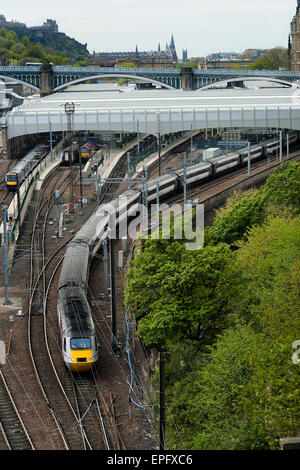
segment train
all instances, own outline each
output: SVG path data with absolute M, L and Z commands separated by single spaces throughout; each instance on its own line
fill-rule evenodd
M 121 231 L 121 224 L 128 220 L 134 212 L 138 204 L 145 202 L 145 191 L 147 191 L 147 198 L 148 204 L 155 201 L 158 187 L 160 200 L 182 191 L 184 186 L 184 170 L 180 169 L 163 175 L 147 183 L 147 187 L 140 185 L 128 190 L 107 204 L 100 205 L 94 213 L 75 235 L 68 245 L 64 258 L 57 290 L 57 310 L 62 353 L 65 366 L 72 372 L 85 372 L 90 370 L 98 360 L 99 354 L 95 329 L 89 304 L 87 298 L 87 291 L 90 263 L 101 247 L 104 239 L 109 238 L 110 218 L 113 217 L 113 225 Z M 248 151 L 240 150 L 207 161 L 188 166 L 186 170 L 186 184 L 190 187 L 247 165 L 248 157 Z M 255 161 L 278 151 L 279 141 L 268 141 L 251 147 L 251 161 Z M 290 137 L 290 146 L 298 142 L 298 133 L 292 133 Z
M 79 145 L 78 143 L 75 143 L 71 144 L 67 147 L 61 152 L 61 165 L 64 166 L 68 166 L 72 163 L 78 162 L 79 158 Z
M 8 172 L 6 173 L 5 180 L 5 185 L 8 190 L 16 190 L 34 170 L 49 152 L 50 149 L 48 144 L 41 143 L 36 146 L 23 158 Z
M 80 151 L 81 157 L 83 163 L 87 161 L 95 150 L 95 146 L 94 142 L 90 141 L 88 141 L 80 147 Z

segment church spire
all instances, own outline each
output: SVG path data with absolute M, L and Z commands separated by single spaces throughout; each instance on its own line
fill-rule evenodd
M 175 50 L 175 43 L 173 33 L 172 34 L 170 46 L 171 49 L 174 50 Z

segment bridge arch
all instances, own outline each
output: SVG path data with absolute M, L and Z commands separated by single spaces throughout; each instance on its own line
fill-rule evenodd
M 105 73 L 101 74 L 97 74 L 95 75 L 82 77 L 78 79 L 73 80 L 58 86 L 53 89 L 53 93 L 59 91 L 69 86 L 81 83 L 86 81 L 95 79 L 100 78 L 125 78 L 142 80 L 151 83 L 161 86 L 171 90 L 175 90 L 176 88 L 161 81 L 151 78 L 145 77 L 141 75 L 136 75 L 117 73 Z
M 300 84 L 299 83 L 286 80 L 282 79 L 274 78 L 267 76 L 244 76 L 244 77 L 225 79 L 216 80 L 208 85 L 198 88 L 198 90 L 207 90 L 213 88 L 217 85 L 224 83 L 244 82 L 245 81 L 268 81 L 270 82 L 282 84 L 288 86 L 292 88 L 300 88 Z
M 8 80 L 17 82 L 23 85 L 27 86 L 32 89 L 40 93 L 40 88 L 37 87 L 23 80 L 18 79 L 14 77 L 2 75 L 0 75 L 0 79 Z

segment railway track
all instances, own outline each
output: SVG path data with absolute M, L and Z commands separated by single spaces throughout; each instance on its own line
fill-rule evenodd
M 82 440 L 85 450 L 111 450 L 112 448 L 116 448 L 113 442 L 113 437 L 110 432 L 111 423 L 108 422 L 110 416 L 105 416 L 101 409 L 98 397 L 99 397 L 95 378 L 92 372 L 85 374 L 70 374 L 74 396 L 76 401 L 76 406 L 79 419 L 78 420 L 78 430 L 82 436 Z
M 31 240 L 30 283 L 29 316 L 28 325 L 28 343 L 37 381 L 42 392 L 45 403 L 50 411 L 52 422 L 48 424 L 49 432 L 52 437 L 52 444 L 55 449 L 63 448 L 69 450 L 94 449 L 107 449 L 114 445 L 113 441 L 104 425 L 104 419 L 96 392 L 96 385 L 86 384 L 83 379 L 77 380 L 72 376 L 70 387 L 70 376 L 67 370 L 57 365 L 57 361 L 53 356 L 59 357 L 59 364 L 63 364 L 61 353 L 61 347 L 58 337 L 58 330 L 56 308 L 56 289 L 52 288 L 55 293 L 55 307 L 53 311 L 55 318 L 55 327 L 52 321 L 49 329 L 48 309 L 49 296 L 58 270 L 63 259 L 62 251 L 70 240 L 72 236 L 62 242 L 50 256 L 46 257 L 46 234 L 47 220 L 53 205 L 52 198 L 54 189 L 60 189 L 56 180 L 49 195 L 42 201 L 45 189 L 41 195 L 37 205 Z M 87 411 L 84 405 L 90 401 L 91 405 Z M 94 391 L 92 399 L 90 395 L 91 387 Z M 67 186 L 59 192 L 64 193 Z M 37 251 L 40 255 L 35 260 Z M 43 331 L 44 341 L 42 338 Z
M 100 449 L 117 448 L 116 437 L 117 431 L 111 424 L 111 417 L 106 408 L 103 413 L 103 403 L 99 403 L 99 392 L 92 375 L 86 377 L 70 375 L 68 371 L 59 366 L 53 355 L 58 352 L 59 362 L 62 363 L 60 342 L 57 338 L 58 329 L 56 317 L 56 327 L 49 328 L 48 308 L 48 298 L 55 283 L 55 276 L 59 269 L 62 259 L 62 251 L 72 237 L 64 240 L 49 257 L 46 253 L 46 236 L 47 219 L 53 205 L 51 200 L 54 189 L 58 189 L 58 183 L 53 180 L 54 186 L 47 184 L 48 197 L 45 187 L 42 194 L 45 199 L 38 201 L 32 239 L 31 273 L 30 290 L 30 317 L 28 329 L 30 333 L 31 348 L 34 359 L 37 375 L 46 405 L 52 417 L 52 421 L 49 427 L 54 449 Z M 112 199 L 113 194 L 106 192 L 101 199 Z M 126 172 L 126 160 L 121 167 L 116 170 Z M 213 183 L 219 184 L 221 177 Z M 54 304 L 57 297 L 53 295 Z M 38 252 L 39 256 L 32 256 Z M 56 382 L 52 379 L 56 375 Z M 195 193 L 199 194 L 199 188 Z M 42 337 L 44 333 L 44 341 Z
M 1 167 L 1 172 L 0 179 L 1 177 L 0 188 L 0 206 L 3 205 L 9 205 L 13 197 L 14 193 L 11 192 L 6 188 L 5 183 L 5 175 L 14 164 L 16 162 L 12 161 L 10 161 L 6 164 L 5 164 L 3 170 Z M 2 219 L 2 213 L 0 213 L 0 222 Z
M 0 369 L 0 431 L 3 437 L 6 450 L 34 450 L 33 444 L 25 427 L 19 412 L 11 394 L 2 372 Z
M 38 201 L 32 233 L 31 240 L 30 281 L 30 294 L 28 310 L 28 340 L 30 355 L 34 369 L 36 378 L 41 390 L 46 404 L 49 408 L 53 421 L 49 426 L 49 432 L 53 437 L 53 446 L 56 450 L 61 448 L 69 450 L 70 446 L 69 441 L 73 441 L 73 435 L 69 436 L 65 429 L 72 428 L 77 415 L 62 414 L 62 410 L 66 409 L 65 401 L 66 397 L 62 394 L 61 385 L 50 373 L 52 368 L 49 359 L 49 351 L 47 341 L 41 341 L 41 333 L 43 332 L 46 340 L 45 320 L 46 314 L 45 310 L 48 293 L 52 279 L 52 275 L 49 281 L 48 291 L 47 292 L 46 270 L 54 259 L 53 274 L 58 268 L 61 260 L 57 263 L 56 257 L 69 240 L 67 240 L 55 250 L 46 262 L 45 249 L 45 238 L 46 226 L 49 215 L 54 203 L 53 198 L 54 190 L 59 189 L 67 182 L 62 190 L 62 194 L 67 189 L 69 181 L 69 171 L 65 179 L 58 184 L 59 178 L 57 179 L 52 176 L 54 183 L 50 190 L 50 194 L 43 202 L 43 198 L 46 192 L 46 186 L 43 190 Z M 39 254 L 38 258 L 36 255 L 37 251 Z M 55 397 L 53 400 L 49 397 Z

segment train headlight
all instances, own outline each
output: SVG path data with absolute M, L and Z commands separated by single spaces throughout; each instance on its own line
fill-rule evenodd
M 71 362 L 75 362 L 75 359 L 73 358 L 71 358 Z
M 89 362 L 92 362 L 93 360 L 93 358 L 89 358 Z

